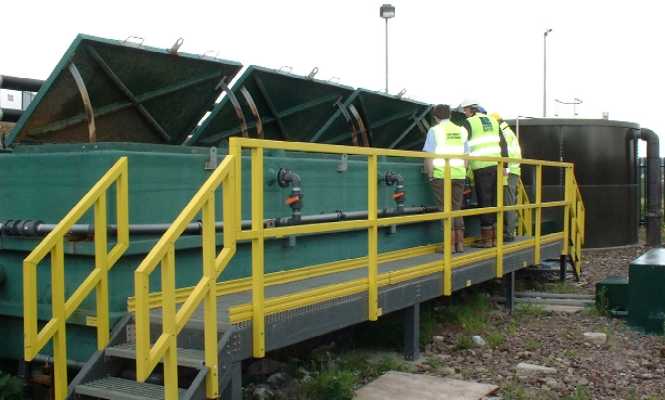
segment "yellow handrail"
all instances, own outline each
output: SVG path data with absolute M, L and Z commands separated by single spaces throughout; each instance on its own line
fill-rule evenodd
M 159 362 L 163 360 L 166 400 L 178 399 L 176 338 L 200 303 L 204 303 L 205 364 L 211 370 L 207 377 L 207 397 L 219 396 L 218 375 L 216 296 L 240 290 L 251 289 L 251 304 L 234 306 L 230 311 L 231 322 L 252 320 L 253 356 L 262 358 L 265 354 L 265 319 L 267 315 L 362 291 L 368 294 L 368 320 L 376 320 L 382 313 L 379 303 L 379 287 L 425 274 L 441 273 L 443 277 L 442 295 L 452 294 L 452 269 L 488 258 L 496 258 L 496 276 L 503 276 L 503 254 L 533 248 L 535 264 L 540 263 L 540 245 L 562 240 L 568 233 L 568 224 L 564 224 L 564 232 L 541 235 L 542 208 L 552 207 L 579 208 L 579 202 L 569 195 L 562 201 L 542 201 L 542 167 L 562 168 L 572 173 L 573 165 L 569 163 L 534 160 L 519 160 L 520 164 L 534 166 L 536 172 L 535 201 L 530 203 L 523 185 L 519 185 L 519 203 L 509 206 L 498 202 L 497 206 L 477 209 L 451 210 L 450 160 L 456 158 L 495 161 L 499 164 L 497 176 L 497 195 L 503 190 L 503 165 L 515 160 L 507 158 L 436 155 L 423 152 L 238 138 L 230 138 L 229 154 L 203 185 L 140 265 L 135 274 L 135 311 L 137 346 L 137 380 L 144 381 Z M 368 219 L 274 227 L 264 227 L 264 149 L 367 156 Z M 344 260 L 329 265 L 325 271 L 330 273 L 365 263 L 367 267 L 367 278 L 276 298 L 265 299 L 265 287 L 276 281 L 264 271 L 264 241 L 285 236 L 336 232 L 344 230 L 368 230 L 367 257 L 355 263 Z M 452 258 L 449 234 L 444 234 L 444 251 L 441 259 L 403 271 L 379 273 L 378 263 L 384 257 L 378 254 L 378 227 L 426 221 L 444 221 L 444 233 L 449 232 L 454 217 L 496 213 L 499 223 L 505 211 L 516 211 L 520 216 L 520 230 L 532 238 L 503 246 L 500 228 L 496 247 Z M 380 156 L 419 158 L 442 158 L 446 160 L 444 171 L 444 206 L 442 211 L 413 215 L 378 218 L 378 160 Z M 186 227 L 200 212 L 202 217 L 203 276 L 196 286 L 186 291 L 175 287 L 175 243 Z M 222 290 L 216 280 L 235 253 L 237 240 L 251 240 L 252 274 L 244 285 Z M 243 149 L 251 150 L 251 229 L 241 230 L 242 180 L 241 158 Z M 215 192 L 220 186 L 224 186 L 224 247 L 219 255 L 215 255 Z M 163 315 L 162 333 L 152 345 L 150 341 L 150 308 L 161 307 Z M 150 295 L 149 276 L 161 264 L 162 296 Z M 295 280 L 314 275 L 318 272 L 311 270 L 306 273 L 293 275 Z M 565 191 L 572 191 L 572 181 L 566 181 Z M 562 255 L 568 250 L 567 243 L 563 243 Z M 176 302 L 183 303 L 176 313 Z M 531 223 L 535 211 L 535 224 Z
M 178 399 L 177 348 L 177 336 L 186 325 L 194 312 L 203 301 L 204 307 L 204 330 L 205 364 L 208 369 L 206 380 L 206 390 L 208 399 L 219 397 L 218 378 L 217 320 L 216 304 L 216 281 L 236 252 L 236 231 L 235 222 L 238 218 L 234 200 L 236 162 L 234 156 L 228 155 L 213 172 L 141 263 L 135 272 L 136 367 L 138 381 L 144 382 L 159 362 L 163 360 L 164 370 L 165 400 Z M 175 265 L 175 242 L 181 236 L 189 222 L 196 218 L 199 212 L 202 216 L 202 244 L 203 276 L 185 300 L 180 308 L 176 311 Z M 161 264 L 161 289 L 163 293 L 161 304 L 163 320 L 161 334 L 152 345 L 150 341 L 150 291 L 149 282 L 150 274 Z M 216 253 L 215 221 L 216 203 L 216 191 L 224 185 L 223 195 L 224 243 L 220 254 Z
M 489 251 L 496 259 L 496 277 L 503 277 L 503 257 L 504 251 L 502 229 L 503 212 L 514 211 L 521 213 L 523 230 L 534 237 L 528 243 L 534 253 L 533 264 L 539 264 L 541 260 L 541 245 L 552 240 L 550 236 L 544 238 L 541 234 L 542 209 L 550 207 L 564 207 L 568 212 L 573 204 L 573 199 L 567 196 L 563 201 L 542 202 L 542 167 L 564 168 L 567 174 L 573 174 L 573 164 L 564 162 L 490 157 L 478 157 L 454 155 L 442 155 L 423 152 L 375 148 L 275 141 L 233 137 L 229 141 L 230 154 L 236 156 L 236 225 L 240 226 L 240 209 L 242 202 L 240 186 L 241 179 L 240 156 L 243 148 L 251 149 L 252 215 L 252 228 L 248 230 L 238 230 L 237 239 L 252 241 L 252 289 L 251 312 L 253 343 L 253 356 L 262 358 L 265 353 L 265 325 L 266 307 L 263 257 L 264 239 L 296 235 L 367 229 L 368 235 L 367 279 L 357 282 L 368 292 L 368 320 L 376 320 L 382 312 L 378 302 L 379 281 L 377 247 L 377 227 L 424 221 L 442 220 L 444 224 L 444 233 L 449 232 L 454 217 L 497 213 L 497 246 Z M 263 149 L 335 154 L 364 155 L 368 160 L 368 219 L 268 228 L 263 227 Z M 377 197 L 377 160 L 379 156 L 419 158 L 438 158 L 446 160 L 444 171 L 444 211 L 423 214 L 380 218 L 376 217 Z M 450 159 L 493 161 L 498 162 L 497 177 L 497 207 L 451 211 L 450 190 Z M 524 188 L 520 185 L 521 203 L 509 206 L 503 206 L 503 166 L 510 162 L 517 162 L 535 167 L 535 203 L 529 203 Z M 452 262 L 450 235 L 444 234 L 444 252 L 438 269 L 443 275 L 443 295 L 450 295 L 452 291 Z M 532 234 L 531 209 L 535 209 L 535 232 Z M 569 236 L 569 225 L 565 223 L 561 239 Z M 568 246 L 564 240 L 560 254 L 567 254 Z M 566 181 L 565 191 L 571 190 L 572 182 Z
M 100 351 L 109 343 L 108 272 L 125 251 L 129 242 L 128 219 L 128 162 L 126 157 L 122 157 L 104 175 L 24 260 L 23 266 L 24 320 L 24 356 L 26 361 L 31 361 L 48 342 L 53 338 L 54 380 L 55 400 L 62 400 L 68 395 L 66 329 L 66 321 L 92 291 L 96 289 L 96 312 L 97 346 Z M 91 207 L 94 207 L 94 233 L 95 267 L 68 299 L 65 294 L 64 261 L 64 239 L 70 229 Z M 38 331 L 37 283 L 37 267 L 49 253 L 51 257 L 51 266 L 52 318 Z M 107 191 L 114 183 L 116 187 L 117 242 L 109 252 L 107 248 L 108 227 L 107 222 Z
M 531 237 L 533 232 L 532 225 L 532 217 L 531 209 L 525 209 L 527 208 L 518 210 L 518 225 L 517 227 L 519 236 L 524 236 Z M 523 183 L 520 178 L 517 187 L 517 205 L 525 205 L 529 204 L 529 198 Z

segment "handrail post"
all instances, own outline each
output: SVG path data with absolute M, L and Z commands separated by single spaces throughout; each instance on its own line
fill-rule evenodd
M 445 157 L 444 174 L 443 197 L 443 211 L 445 215 L 443 222 L 443 295 L 448 296 L 452 295 L 452 220 L 451 214 L 452 206 L 452 189 L 450 159 Z
M 370 224 L 368 231 L 368 299 L 369 321 L 376 321 L 381 314 L 379 306 L 378 285 L 378 227 L 377 223 L 378 213 L 378 160 L 376 155 L 368 155 L 367 181 L 368 193 L 368 220 Z
M 535 214 L 535 229 L 534 252 L 534 265 L 539 265 L 541 262 L 541 232 L 542 210 L 542 164 L 538 164 L 536 167 L 536 180 L 535 197 L 536 195 L 535 203 L 536 207 Z
M 263 148 L 259 147 L 251 149 L 251 179 L 252 215 L 252 230 L 257 234 L 252 240 L 252 310 L 253 355 L 257 358 L 261 358 L 265 356 L 265 326 L 264 303 L 264 262 L 263 215 L 264 211 L 263 194 Z M 239 209 L 240 204 L 236 205 Z
M 496 277 L 499 278 L 503 277 L 504 272 L 503 259 L 503 251 L 504 207 L 504 176 L 503 160 L 498 160 L 497 164 L 496 201 L 497 208 L 498 208 L 496 220 L 495 234 L 496 238 Z
M 175 243 L 169 243 L 167 251 L 161 263 L 161 281 L 163 297 L 164 300 L 162 306 L 163 333 L 168 336 L 166 349 L 163 361 L 165 400 L 176 400 L 178 396 L 177 336 L 176 324 L 175 317 L 176 313 L 175 292 Z
M 98 198 L 94 208 L 94 235 L 95 257 L 95 268 L 101 271 L 100 277 L 96 291 L 96 314 L 97 336 L 97 347 L 99 351 L 103 350 L 109 342 L 109 324 L 108 277 L 107 220 L 107 210 L 106 191 Z
M 213 189 L 208 193 L 207 198 L 202 209 L 202 230 L 203 272 L 208 281 L 206 295 L 204 301 L 204 320 L 205 364 L 209 371 L 206 380 L 206 390 L 208 398 L 215 398 L 219 397 L 218 382 L 217 322 L 217 307 L 216 284 L 217 275 L 215 263 L 216 256 L 215 229 L 215 190 Z
M 571 215 L 571 204 L 573 201 L 572 195 L 571 197 L 572 191 L 571 168 L 566 166 L 565 171 L 564 182 L 564 200 L 566 204 L 564 208 L 563 225 L 563 241 L 561 253 L 562 256 L 566 256 L 569 254 L 570 240 L 571 216 L 574 220 L 574 211 Z M 574 243 L 574 237 L 573 240 Z
M 65 307 L 64 261 L 64 238 L 59 237 L 51 253 L 51 261 L 52 311 L 53 317 L 56 321 L 57 327 L 53 336 L 53 348 L 54 368 L 54 382 L 55 400 L 64 400 L 68 393 L 67 362 L 66 326 Z

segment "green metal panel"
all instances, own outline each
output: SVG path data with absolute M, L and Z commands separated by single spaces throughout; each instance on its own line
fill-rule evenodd
M 351 98 L 347 99 L 346 104 L 353 104 L 362 116 L 369 136 L 371 147 L 407 149 L 421 149 L 426 137 L 431 106 L 423 103 L 405 99 L 379 92 L 375 92 L 364 89 L 358 89 Z M 318 132 L 311 141 L 318 141 L 331 144 L 351 144 L 351 132 L 348 127 L 344 130 L 336 129 L 327 129 Z M 329 126 L 333 128 L 344 121 L 339 112 L 330 117 L 334 122 Z
M 596 305 L 604 307 L 608 310 L 613 311 L 628 311 L 629 295 L 629 291 L 628 278 L 624 277 L 611 276 L 604 279 L 603 281 L 596 283 Z
M 183 53 L 172 53 L 167 50 L 84 35 L 78 35 L 6 140 L 6 143 L 89 142 L 89 130 L 82 98 L 69 66 L 75 65 L 86 87 L 94 111 L 97 141 L 123 141 L 157 143 L 181 143 L 210 108 L 221 92 L 220 80 L 230 81 L 241 68 L 239 63 Z
M 12 153 L 0 154 L 0 221 L 11 219 L 31 219 L 55 224 L 120 156 L 127 155 L 129 160 L 130 224 L 171 223 L 210 173 L 204 167 L 209 158 L 209 148 L 143 144 L 137 143 L 100 143 L 82 145 L 66 144 L 16 146 Z M 284 201 L 291 191 L 276 184 L 275 177 L 279 168 L 289 168 L 301 176 L 304 195 L 303 215 L 363 210 L 367 207 L 367 170 L 365 157 L 349 157 L 345 171 L 339 172 L 340 157 L 335 156 L 276 151 L 265 151 L 265 217 L 270 218 L 290 217 L 291 211 Z M 266 240 L 266 272 L 276 272 L 348 258 L 365 256 L 367 252 L 367 231 L 356 231 L 322 235 L 298 236 L 294 247 L 286 239 Z M 22 259 L 38 244 L 38 238 L 18 237 L 0 235 L 0 268 L 6 279 L 0 284 L 0 326 L 14 326 L 8 334 L 19 344 L 22 333 Z M 158 239 L 159 235 L 132 235 L 130 247 L 110 273 L 110 310 L 116 319 L 126 310 L 126 299 L 133 294 L 133 271 Z M 405 178 L 406 206 L 434 205 L 432 193 L 421 172 L 422 160 L 398 161 L 388 158 L 379 161 L 379 208 L 394 208 L 393 187 L 387 187 L 380 177 L 388 170 L 401 174 Z M 382 252 L 441 241 L 441 223 L 431 222 L 401 226 L 392 234 L 388 228 L 381 229 L 379 243 Z M 70 296 L 94 265 L 94 249 L 89 237 L 68 237 L 65 247 L 66 259 L 66 292 Z M 177 287 L 193 286 L 201 277 L 200 235 L 183 236 L 176 244 Z M 87 317 L 95 314 L 94 295 L 87 299 L 69 321 L 78 328 L 70 330 L 70 342 L 81 343 L 69 355 L 82 362 L 95 350 L 94 330 L 81 326 Z M 226 280 L 249 276 L 251 263 L 251 251 L 249 243 L 241 243 L 235 256 L 219 280 Z M 40 320 L 50 318 L 50 270 L 48 257 L 39 268 L 38 283 Z M 250 218 L 249 156 L 243 158 L 243 219 Z M 0 347 L 0 358 L 19 358 L 22 349 Z M 114 218 L 114 194 L 108 197 L 110 223 Z M 159 273 L 154 273 L 151 284 L 152 290 L 160 290 Z M 222 147 L 219 151 L 221 158 L 227 151 Z M 81 221 L 88 224 L 92 219 L 88 216 Z M 218 243 L 222 243 L 222 235 L 218 234 Z
M 656 248 L 649 251 L 631 263 L 629 271 L 629 304 L 628 323 L 640 328 L 649 333 L 663 334 L 665 319 L 665 297 L 662 293 L 665 289 L 665 248 Z
M 354 129 L 357 136 L 357 143 L 363 146 L 363 131 L 367 138 L 367 144 L 374 147 L 419 149 L 424 141 L 428 125 L 430 105 L 363 89 L 354 90 L 349 87 L 251 65 L 232 86 L 235 100 L 226 95 L 186 143 L 194 145 L 219 145 L 229 137 L 241 135 L 243 120 L 246 125 L 248 136 L 255 137 L 259 135 L 259 126 L 263 126 L 263 134 L 266 139 L 304 141 L 352 145 Z M 246 89 L 256 106 L 254 112 L 241 89 Z
M 312 132 L 319 128 L 335 109 L 335 103 L 344 100 L 353 92 L 353 88 L 328 82 L 255 66 L 250 66 L 236 81 L 231 90 L 241 108 L 240 112 L 245 120 L 251 137 L 257 137 L 257 120 L 242 90 L 246 89 L 254 103 L 262 124 L 265 139 L 308 141 Z M 215 107 L 208 118 L 196 130 L 187 144 L 198 145 L 218 145 L 231 136 L 241 136 L 241 121 L 230 97 L 226 95 Z

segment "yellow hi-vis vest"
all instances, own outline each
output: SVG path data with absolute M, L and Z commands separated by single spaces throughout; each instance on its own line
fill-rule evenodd
M 508 153 L 508 158 L 521 159 L 522 157 L 521 148 L 517 137 L 514 132 L 506 122 L 502 121 L 500 124 L 500 128 L 503 135 L 506 141 Z M 521 169 L 519 163 L 509 163 L 509 174 L 521 175 Z
M 465 129 L 453 123 L 449 119 L 441 122 L 433 127 L 436 145 L 435 150 L 436 154 L 454 155 L 458 154 L 461 155 L 465 154 L 465 144 L 467 140 L 467 133 Z M 450 159 L 450 163 L 451 179 L 465 179 L 466 175 L 465 161 L 462 159 Z M 433 159 L 433 177 L 439 179 L 443 179 L 445 172 L 445 159 Z
M 499 124 L 495 119 L 481 113 L 477 113 L 467 119 L 471 132 L 469 132 L 470 136 L 468 143 L 471 156 L 486 157 L 501 157 L 500 135 Z M 470 160 L 470 165 L 472 170 L 480 169 L 497 165 L 497 162 L 491 161 Z

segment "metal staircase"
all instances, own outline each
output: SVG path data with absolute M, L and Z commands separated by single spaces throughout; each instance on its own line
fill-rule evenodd
M 96 353 L 91 357 L 71 383 L 69 388 L 70 398 L 77 399 L 140 400 L 165 398 L 163 369 L 159 365 L 143 384 L 136 381 L 136 356 L 135 327 L 133 317 L 128 314 L 117 323 L 112 333 L 109 345 L 103 350 Z M 206 399 L 206 378 L 209 369 L 204 365 L 203 332 L 200 328 L 184 329 L 178 337 L 178 375 L 179 379 L 178 398 L 184 400 Z M 222 327 L 218 332 L 221 339 L 219 343 L 220 359 L 226 365 L 220 365 L 220 388 L 224 399 L 240 399 L 240 385 L 235 383 L 232 376 L 234 371 L 231 367 L 230 348 L 233 343 L 234 327 Z M 160 321 L 152 320 L 152 332 L 160 332 Z

